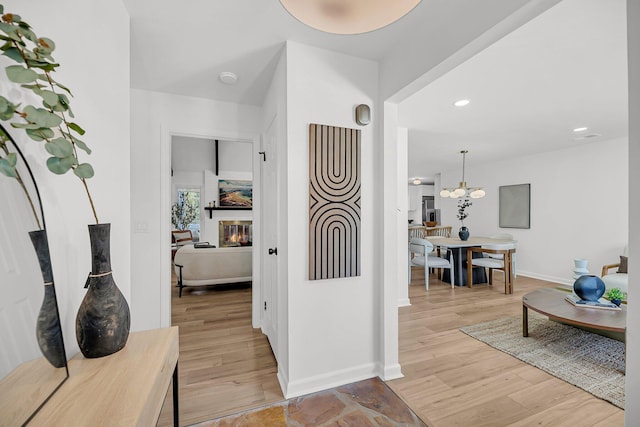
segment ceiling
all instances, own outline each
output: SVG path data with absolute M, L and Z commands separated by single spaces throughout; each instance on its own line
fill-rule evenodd
M 468 149 L 468 165 L 625 136 L 627 132 L 626 24 L 624 0 L 565 0 L 400 103 L 400 124 L 409 128 L 409 177 L 419 176 L 431 180 L 438 172 L 460 167 L 460 149 Z M 423 0 L 408 15 L 380 30 L 358 35 L 337 35 L 324 33 L 301 24 L 283 8 L 278 0 L 184 0 L 178 4 L 155 0 L 123 0 L 131 18 L 131 84 L 133 88 L 253 105 L 261 105 L 271 80 L 280 51 L 288 40 L 381 62 L 396 57 L 401 46 L 420 46 L 419 55 L 437 58 L 443 55 L 443 46 L 463 46 L 521 7 L 553 4 L 558 0 Z M 576 141 L 571 129 L 582 125 L 590 127 L 587 133 L 597 133 L 603 136 Z M 233 71 L 240 78 L 235 86 L 224 85 L 216 78 L 221 71 Z M 461 98 L 471 99 L 469 106 L 460 109 L 452 106 L 453 101 Z
M 435 81 L 399 105 L 400 125 L 409 129 L 409 178 L 421 177 L 423 181 L 432 182 L 435 173 L 454 169 L 461 170 L 462 158 L 460 151 L 468 148 L 467 167 L 530 154 L 579 146 L 586 143 L 601 143 L 628 135 L 626 4 L 624 0 L 564 0 Z M 455 107 L 452 102 L 465 98 L 471 101 L 466 107 Z M 586 131 L 575 133 L 573 128 L 588 127 Z M 473 176 L 467 176 L 468 185 L 473 185 Z M 454 186 L 458 182 L 445 183 Z

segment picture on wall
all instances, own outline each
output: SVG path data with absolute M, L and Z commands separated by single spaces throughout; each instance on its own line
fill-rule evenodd
M 248 208 L 252 207 L 252 181 L 246 180 L 219 180 L 218 184 L 219 190 L 219 207 L 229 207 Z
M 499 228 L 511 228 L 530 229 L 530 184 L 519 184 L 515 185 L 499 186 Z
M 309 149 L 309 203 L 309 280 L 328 279 L 361 276 L 361 135 L 360 130 L 324 125 L 310 124 Z

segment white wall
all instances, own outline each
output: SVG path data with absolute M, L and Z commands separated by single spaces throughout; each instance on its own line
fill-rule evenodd
M 586 258 L 589 262 L 587 267 L 592 274 L 599 275 L 602 265 L 617 262 L 628 239 L 628 166 L 626 161 L 628 145 L 626 140 L 612 140 L 585 144 L 578 147 L 518 158 L 513 160 L 481 165 L 467 165 L 468 184 L 485 186 L 486 196 L 480 199 L 473 199 L 465 224 L 470 230 L 471 235 L 491 235 L 497 233 L 510 233 L 518 240 L 517 255 L 518 274 L 566 284 L 572 284 L 573 258 Z M 531 229 L 499 228 L 498 186 L 531 183 Z M 456 217 L 456 199 L 441 200 L 443 224 L 454 226 L 454 232 L 459 229 L 460 223 Z M 442 185 L 451 185 L 457 182 L 460 170 L 442 172 Z
M 3 2 L 6 12 L 17 13 L 32 26 L 37 35 L 51 38 L 57 44 L 53 56 L 60 65 L 53 77 L 70 88 L 74 96 L 71 100 L 76 122 L 87 131 L 83 139 L 94 152 L 89 156 L 80 151 L 79 158 L 94 166 L 95 176 L 88 183 L 101 223 L 111 223 L 111 258 L 115 281 L 130 302 L 130 256 L 129 239 L 130 231 L 129 206 L 129 106 L 127 102 L 129 90 L 129 18 L 121 2 L 97 1 L 93 2 L 33 0 L 29 2 L 10 0 Z M 75 336 L 75 316 L 85 292 L 83 287 L 91 266 L 90 246 L 87 225 L 95 223 L 83 186 L 72 172 L 59 177 L 49 172 L 44 164 L 48 155 L 40 145 L 14 130 L 11 134 L 26 147 L 27 156 L 36 161 L 32 163 L 43 201 L 55 282 L 67 353 L 69 357 L 78 352 Z M 92 35 L 84 38 L 78 34 Z
M 252 140 L 259 132 L 261 111 L 258 107 L 218 102 L 202 99 L 138 90 L 131 90 L 131 195 L 131 218 L 135 230 L 131 237 L 132 287 L 131 291 L 132 327 L 135 331 L 170 325 L 170 143 L 172 135 L 187 136 L 209 139 L 218 138 L 229 140 Z
M 630 204 L 629 209 L 629 218 L 640 218 L 640 197 L 638 193 L 638 183 L 640 183 L 640 170 L 637 166 L 640 162 L 640 2 L 633 0 L 627 0 L 628 53 L 629 105 L 629 156 L 628 160 L 629 174 L 629 185 L 628 192 Z M 627 317 L 626 361 L 638 361 L 640 356 L 640 311 L 637 306 L 640 293 L 637 286 L 630 286 L 628 298 L 629 302 Z M 626 363 L 626 390 L 625 425 L 630 426 L 635 426 L 640 418 L 640 406 L 636 404 L 640 399 L 640 366 L 636 363 Z M 631 221 L 629 225 L 630 260 L 629 267 L 629 279 L 632 284 L 640 275 L 640 264 L 638 255 L 640 251 L 640 224 L 636 221 Z
M 376 134 L 376 102 L 378 95 L 378 70 L 375 62 L 288 42 L 287 48 L 287 159 L 288 237 L 284 254 L 288 259 L 289 323 L 289 381 L 286 392 L 287 397 L 301 394 L 377 375 L 378 350 L 380 330 L 377 311 L 381 290 L 373 249 L 380 241 L 380 234 L 374 226 L 375 213 L 380 205 L 375 187 L 378 181 L 374 166 L 381 150 L 381 140 Z M 308 281 L 309 229 L 308 225 L 309 195 L 309 123 L 315 123 L 361 129 L 362 182 L 361 191 L 362 273 L 359 277 Z M 363 103 L 372 107 L 373 125 L 361 127 L 354 122 L 354 107 Z

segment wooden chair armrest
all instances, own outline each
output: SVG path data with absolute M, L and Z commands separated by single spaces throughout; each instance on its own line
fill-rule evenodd
M 468 253 L 475 252 L 485 253 L 500 254 L 506 254 L 510 252 L 513 253 L 515 252 L 515 249 L 507 250 L 509 249 L 485 249 L 478 247 L 469 247 L 468 249 Z
M 601 277 L 602 277 L 608 274 L 608 271 L 613 268 L 616 268 L 620 266 L 620 263 L 615 263 L 617 264 L 612 264 L 604 265 L 602 268 Z

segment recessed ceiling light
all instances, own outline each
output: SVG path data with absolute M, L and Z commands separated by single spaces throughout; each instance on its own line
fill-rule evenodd
M 220 72 L 219 77 L 220 81 L 228 85 L 232 85 L 236 84 L 238 80 L 238 76 L 235 73 L 231 72 Z
M 587 130 L 589 128 L 585 127 L 578 127 L 573 129 L 573 132 L 582 132 Z
M 458 107 L 462 107 L 467 105 L 471 102 L 467 99 L 462 99 L 453 103 L 454 106 Z

